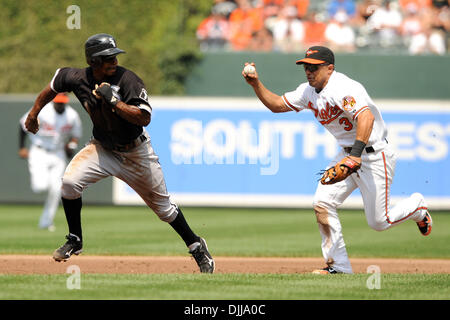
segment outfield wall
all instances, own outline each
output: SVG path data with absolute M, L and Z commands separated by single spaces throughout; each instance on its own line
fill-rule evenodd
M 334 138 L 319 125 L 311 112 L 272 114 L 256 98 L 184 97 L 172 98 L 152 97 L 153 110 L 152 123 L 147 129 L 152 137 L 152 143 L 165 173 L 167 186 L 175 202 L 188 206 L 310 207 L 318 178 L 317 173 L 324 168 L 338 150 Z M 450 209 L 450 173 L 446 169 L 450 163 L 450 100 L 375 100 L 382 110 L 390 132 L 389 142 L 398 152 L 397 170 L 392 189 L 392 199 L 393 203 L 416 191 L 424 194 L 433 209 Z M 29 178 L 26 162 L 17 157 L 18 134 L 18 119 L 31 105 L 33 97 L 29 96 L 14 97 L 4 96 L 0 98 L 0 109 L 3 116 L 1 129 L 2 149 L 2 158 L 0 189 L 0 202 L 34 203 L 42 200 L 44 196 L 32 194 L 29 185 Z M 83 197 L 86 203 L 105 203 L 141 205 L 142 201 L 130 188 L 118 180 L 109 178 L 85 190 Z M 80 113 L 83 123 L 83 143 L 89 140 L 91 128 L 90 121 L 77 102 L 72 104 Z M 360 197 L 356 191 L 343 206 L 351 208 L 361 208 Z
M 366 53 L 357 53 L 353 54 L 336 54 L 336 70 L 344 73 L 364 85 L 373 99 L 450 99 L 450 82 L 448 78 L 450 71 L 450 56 L 422 55 L 418 56 L 398 55 L 378 55 Z M 245 62 L 255 62 L 260 77 L 266 87 L 278 94 L 293 90 L 302 82 L 306 82 L 306 78 L 302 67 L 295 64 L 296 60 L 304 54 L 289 54 L 248 52 L 218 53 L 206 53 L 203 59 L 190 74 L 186 81 L 186 94 L 192 96 L 204 96 L 253 97 L 254 93 L 250 86 L 246 85 L 241 73 Z

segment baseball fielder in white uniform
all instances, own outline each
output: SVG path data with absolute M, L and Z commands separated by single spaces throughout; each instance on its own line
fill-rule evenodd
M 56 96 L 40 114 L 38 118 L 42 129 L 36 135 L 26 132 L 25 123 L 28 112 L 20 119 L 20 123 L 19 156 L 24 159 L 28 159 L 28 164 L 31 181 L 31 189 L 37 193 L 48 191 L 48 193 L 39 223 L 39 227 L 50 231 L 54 231 L 54 218 L 59 204 L 61 192 L 61 181 L 68 159 L 73 153 L 78 146 L 78 142 L 81 137 L 82 131 L 81 121 L 77 112 L 70 106 L 65 104 L 69 102 L 68 96 L 61 93 Z M 25 138 L 27 135 L 30 139 L 30 146 L 29 151 L 25 146 Z
M 365 215 L 370 227 L 378 231 L 383 231 L 411 219 L 416 222 L 422 235 L 427 235 L 431 232 L 432 220 L 423 196 L 419 193 L 415 193 L 390 208 L 389 202 L 390 190 L 395 171 L 396 157 L 387 139 L 387 129 L 380 112 L 362 85 L 343 74 L 335 71 L 333 51 L 325 47 L 315 46 L 308 49 L 304 59 L 298 60 L 295 64 L 303 64 L 308 82 L 303 83 L 295 90 L 280 96 L 265 88 L 259 79 L 256 70 L 250 74 L 244 67 L 242 74 L 247 82 L 252 86 L 256 94 L 266 107 L 275 113 L 292 111 L 296 113 L 306 109 L 312 111 L 319 122 L 336 138 L 341 150 L 328 167 L 332 167 L 342 159 L 348 157 L 361 165 L 360 169 L 343 180 L 334 184 L 323 184 L 319 183 L 313 201 L 313 205 L 322 238 L 322 251 L 327 267 L 312 272 L 321 274 L 352 273 L 352 268 L 347 254 L 337 209 L 355 189 L 359 188 L 363 199 Z

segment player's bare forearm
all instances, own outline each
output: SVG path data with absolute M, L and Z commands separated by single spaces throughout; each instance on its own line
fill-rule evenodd
M 25 121 L 25 126 L 28 131 L 34 134 L 39 130 L 39 126 L 37 118 L 42 108 L 54 99 L 57 93 L 52 90 L 49 83 L 41 92 L 36 99 L 34 104 L 27 117 Z
M 361 155 L 370 137 L 372 130 L 374 121 L 374 117 L 371 111 L 367 109 L 360 114 L 357 119 L 356 139 L 349 157 L 353 160 L 360 164 L 362 159 L 361 160 Z
M 262 103 L 270 110 L 275 113 L 293 111 L 285 105 L 281 97 L 267 89 L 262 83 L 259 79 L 258 72 L 257 74 L 256 68 L 250 72 L 245 69 L 250 65 L 255 67 L 254 63 L 248 64 L 250 63 L 245 63 L 245 67 L 242 71 L 242 75 L 246 81 L 254 89 L 255 93 Z
M 367 109 L 360 114 L 357 119 L 356 140 L 359 140 L 367 144 L 371 134 L 374 122 L 374 117 L 372 113 L 369 109 Z
M 262 82 L 258 80 L 251 84 L 256 94 L 262 103 L 270 110 L 275 113 L 288 112 L 292 110 L 285 105 L 281 97 L 267 89 L 262 83 Z
M 36 99 L 32 109 L 31 109 L 29 114 L 33 117 L 37 117 L 37 116 L 44 106 L 46 105 L 54 99 L 57 94 L 57 93 L 52 90 L 50 86 L 50 84 L 48 84 L 41 92 Z
M 114 109 L 117 114 L 124 119 L 133 124 L 141 126 L 147 126 L 150 122 L 150 113 L 137 107 L 133 105 L 129 105 L 119 100 Z

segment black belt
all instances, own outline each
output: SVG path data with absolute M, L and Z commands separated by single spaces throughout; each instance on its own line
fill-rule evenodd
M 143 134 L 128 144 L 120 145 L 117 144 L 112 147 L 112 150 L 120 152 L 125 152 L 129 151 L 134 148 L 138 146 L 143 142 L 147 140 L 147 138 L 145 134 Z
M 367 153 L 371 153 L 375 152 L 374 148 L 371 146 L 367 147 L 366 146 L 365 150 Z M 350 153 L 352 149 L 352 147 L 345 147 L 343 148 L 346 153 Z

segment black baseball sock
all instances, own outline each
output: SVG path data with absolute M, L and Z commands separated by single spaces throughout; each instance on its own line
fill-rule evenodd
M 61 198 L 65 213 L 65 214 L 69 229 L 69 233 L 73 234 L 77 236 L 82 240 L 81 216 L 82 201 L 81 196 L 80 198 L 71 200 L 63 198 Z
M 178 212 L 177 217 L 173 221 L 169 223 L 173 228 L 181 237 L 186 244 L 187 247 L 195 242 L 199 242 L 201 238 L 197 236 L 191 229 L 187 223 L 184 217 L 180 208 L 177 208 Z

